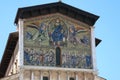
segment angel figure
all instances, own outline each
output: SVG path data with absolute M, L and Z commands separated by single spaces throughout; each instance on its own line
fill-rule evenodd
M 40 24 L 40 26 L 38 26 L 34 23 L 33 23 L 29 25 L 27 25 L 27 27 L 32 28 L 35 30 L 36 30 L 34 34 L 33 34 L 30 32 L 26 32 L 26 38 L 29 39 L 33 40 L 37 40 L 41 42 L 47 39 L 48 38 L 47 34 L 48 36 L 46 28 L 47 26 L 43 23 Z
M 87 31 L 82 28 L 80 29 L 76 29 L 74 25 L 73 25 L 69 27 L 69 32 L 70 30 L 69 36 L 69 40 L 74 46 L 81 42 L 80 39 L 79 40 L 76 36 L 77 34 L 82 32 L 86 32 Z

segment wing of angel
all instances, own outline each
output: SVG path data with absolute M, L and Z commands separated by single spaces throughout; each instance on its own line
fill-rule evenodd
M 33 35 L 32 40 L 36 40 L 38 38 L 39 34 L 39 27 L 38 26 L 34 24 L 29 24 L 31 25 L 27 25 L 27 27 L 35 29 L 36 31 Z
M 88 31 L 86 30 L 80 30 L 76 31 L 76 33 L 82 33 Z
M 33 23 L 34 24 L 27 25 L 27 27 L 37 29 L 39 32 L 39 27 Z

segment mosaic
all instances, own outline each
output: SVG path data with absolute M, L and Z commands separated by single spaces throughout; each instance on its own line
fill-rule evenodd
M 39 65 L 46 66 L 55 66 L 55 52 L 52 50 L 44 50 L 44 51 L 41 49 L 35 48 L 37 49 L 29 48 L 25 48 L 24 53 L 24 60 L 25 58 L 24 63 L 26 65 L 37 65 L 41 66 Z
M 72 52 L 68 51 L 70 52 L 64 52 L 62 55 L 62 65 L 63 67 L 74 68 L 90 68 L 88 69 L 92 68 L 92 66 L 91 63 L 92 65 L 91 60 L 91 55 L 86 54 L 82 54 L 78 52 L 79 53 Z
M 76 22 L 75 22 L 68 18 L 64 16 L 56 14 L 57 15 L 52 15 L 40 17 L 39 19 L 35 19 L 27 21 L 25 21 L 24 26 L 24 64 L 27 65 L 47 66 L 56 66 L 56 47 L 60 47 L 61 51 L 61 67 L 78 68 L 92 68 L 91 50 L 90 43 L 90 30 L 88 27 L 82 26 Z

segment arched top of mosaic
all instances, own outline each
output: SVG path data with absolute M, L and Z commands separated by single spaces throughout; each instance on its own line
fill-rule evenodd
M 48 17 L 47 15 L 47 17 L 45 16 L 38 19 L 34 19 L 26 20 L 24 24 L 24 40 L 25 46 L 29 45 L 36 46 L 34 45 L 41 47 L 39 46 L 46 47 L 53 46 L 51 47 L 55 46 L 59 46 L 70 47 L 68 48 L 72 47 L 72 48 L 76 46 L 82 46 L 83 48 L 83 45 L 89 46 L 90 42 L 90 31 L 89 27 L 86 26 L 81 23 L 81 26 L 79 21 L 79 24 L 77 24 L 78 22 L 71 19 L 65 17 L 59 14 L 60 15 L 56 14 L 58 15 L 52 15 Z

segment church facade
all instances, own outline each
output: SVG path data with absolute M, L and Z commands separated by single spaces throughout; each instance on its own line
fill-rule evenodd
M 18 29 L 18 31 L 10 34 L 6 48 L 0 66 L 0 74 L 1 80 L 106 80 L 103 78 L 98 76 L 96 65 L 95 47 L 102 41 L 94 37 L 94 25 L 97 20 L 99 16 L 89 13 L 71 6 L 61 2 L 57 2 L 55 3 L 46 4 L 34 6 L 29 7 L 19 8 L 15 19 L 15 23 Z

